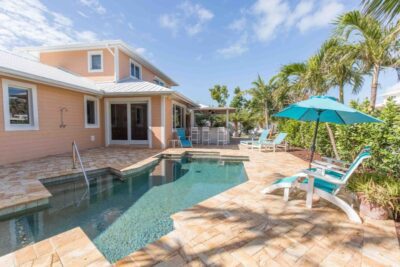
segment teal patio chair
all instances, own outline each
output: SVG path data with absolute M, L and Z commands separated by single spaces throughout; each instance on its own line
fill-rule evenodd
M 261 134 L 258 140 L 242 141 L 240 141 L 240 145 L 245 145 L 252 148 L 252 149 L 257 148 L 260 150 L 261 150 L 263 144 L 266 142 L 269 135 L 270 131 L 269 129 L 264 129 Z
M 283 147 L 285 150 L 286 152 L 287 148 L 287 145 L 285 141 L 287 134 L 282 132 L 283 133 L 279 133 L 273 140 L 268 140 L 263 144 L 266 150 L 270 149 L 271 151 L 272 149 L 274 153 L 275 152 L 277 148 Z
M 364 150 L 360 153 L 349 167 L 345 173 L 339 170 L 329 168 L 329 167 L 312 163 L 313 168 L 307 169 L 293 176 L 276 180 L 273 184 L 262 190 L 262 194 L 267 194 L 281 188 L 284 188 L 284 200 L 288 201 L 291 188 L 297 188 L 304 191 L 309 191 L 308 181 L 310 177 L 315 178 L 313 191 L 314 193 L 343 210 L 351 221 L 357 223 L 361 223 L 361 220 L 357 213 L 350 205 L 340 198 L 337 195 L 342 188 L 347 184 L 348 180 L 363 161 L 371 157 L 371 153 L 369 149 L 368 150 Z
M 193 147 L 192 142 L 189 140 L 187 138 L 185 134 L 185 129 L 183 128 L 176 128 L 176 132 L 180 146 L 184 148 Z

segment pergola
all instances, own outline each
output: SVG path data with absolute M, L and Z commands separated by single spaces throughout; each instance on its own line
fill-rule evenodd
M 226 116 L 226 128 L 228 128 L 229 124 L 229 114 L 234 113 L 236 112 L 236 108 L 228 107 L 199 107 L 201 108 L 196 108 L 192 109 L 192 115 L 191 122 L 193 127 L 194 125 L 194 115 L 195 113 L 199 113 L 209 115 L 221 115 L 225 114 Z

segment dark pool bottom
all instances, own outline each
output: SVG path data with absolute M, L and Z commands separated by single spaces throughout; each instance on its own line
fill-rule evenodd
M 89 197 L 81 198 L 88 192 L 82 178 L 66 183 L 59 183 L 46 186 L 53 196 L 50 200 L 50 208 L 9 220 L 0 222 L 0 256 L 24 246 L 47 238 L 75 227 L 81 227 L 109 261 L 113 262 L 154 241 L 173 230 L 173 222 L 170 216 L 175 213 L 191 206 L 243 182 L 247 179 L 242 162 L 237 162 L 206 159 L 195 159 L 188 157 L 177 159 L 162 159 L 158 164 L 147 169 L 140 173 L 128 176 L 122 181 L 109 174 L 98 175 L 91 178 Z

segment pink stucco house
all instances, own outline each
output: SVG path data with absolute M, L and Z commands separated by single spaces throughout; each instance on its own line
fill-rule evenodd
M 118 40 L 56 46 L 27 48 L 24 50 L 35 58 L 29 58 L 0 50 L 0 101 L 0 165 L 70 151 L 72 141 L 76 140 L 81 149 L 118 144 L 154 148 L 165 148 L 172 137 L 173 128 L 184 127 L 190 123 L 190 110 L 197 107 L 197 104 L 172 88 L 179 84 L 137 53 L 124 42 Z

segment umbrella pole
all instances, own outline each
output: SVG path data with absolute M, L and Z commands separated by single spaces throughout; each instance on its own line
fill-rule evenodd
M 318 112 L 318 117 L 316 121 L 316 125 L 314 130 L 313 141 L 312 139 L 311 154 L 309 164 L 309 168 L 311 168 L 311 164 L 313 160 L 316 147 L 316 140 L 318 132 L 318 129 L 320 121 L 320 112 Z

